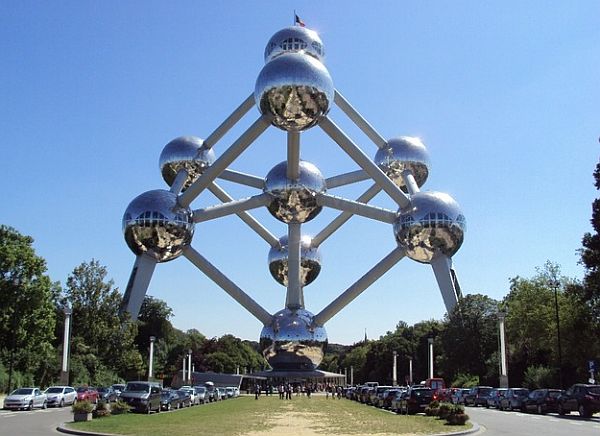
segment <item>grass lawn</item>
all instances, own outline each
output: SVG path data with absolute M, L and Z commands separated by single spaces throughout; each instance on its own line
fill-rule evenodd
M 414 416 L 402 416 L 347 400 L 331 400 L 322 396 L 304 397 L 295 397 L 291 400 L 279 400 L 278 396 L 262 397 L 257 401 L 251 395 L 238 398 L 184 409 L 178 411 L 155 413 L 150 416 L 132 413 L 96 419 L 90 422 L 69 423 L 70 428 L 97 432 L 127 435 L 175 435 L 179 436 L 196 435 L 236 435 L 269 433 L 278 434 L 283 424 L 285 432 L 296 435 L 317 433 L 345 435 L 358 434 L 425 434 L 451 432 L 470 428 L 469 422 L 466 426 L 448 426 L 444 421 L 420 415 Z

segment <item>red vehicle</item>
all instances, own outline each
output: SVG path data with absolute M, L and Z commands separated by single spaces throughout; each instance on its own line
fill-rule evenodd
M 433 400 L 440 401 L 440 402 L 445 401 L 450 401 L 450 392 L 447 392 L 445 382 L 443 378 L 427 378 L 424 383 L 422 383 L 425 387 L 429 387 L 433 392 Z
M 88 401 L 92 403 L 97 403 L 99 395 L 98 391 L 92 387 L 79 387 L 76 389 L 77 395 L 77 401 Z

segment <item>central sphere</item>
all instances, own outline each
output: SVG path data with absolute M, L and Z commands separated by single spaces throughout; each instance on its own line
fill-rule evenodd
M 316 195 L 326 191 L 325 179 L 315 165 L 306 161 L 299 161 L 299 178 L 295 180 L 287 179 L 287 161 L 283 161 L 272 168 L 266 176 L 263 191 L 272 195 L 272 200 L 268 207 L 269 212 L 276 218 L 285 223 L 302 223 L 312 220 L 323 208 L 317 204 Z
M 274 314 L 272 323 L 262 329 L 260 337 L 260 348 L 265 358 L 274 370 L 313 370 L 321 363 L 327 343 L 327 335 L 324 327 L 311 325 L 315 315 L 303 309 L 292 310 L 284 309 Z
M 203 147 L 203 143 L 202 139 L 192 136 L 185 136 L 174 139 L 164 147 L 159 159 L 159 166 L 164 179 L 170 187 L 175 180 L 178 172 L 183 169 L 187 171 L 187 177 L 184 183 L 182 191 L 186 189 L 214 162 L 215 158 L 214 153 L 212 149 Z
M 301 252 L 300 256 L 301 260 L 300 271 L 302 287 L 313 282 L 319 274 L 321 269 L 321 255 L 318 247 L 311 247 L 311 238 L 308 236 L 302 236 L 301 241 Z M 288 286 L 288 260 L 289 256 L 288 235 L 279 238 L 279 247 L 274 247 L 269 251 L 268 260 L 270 273 L 277 282 L 284 286 Z
M 190 244 L 193 236 L 194 228 L 191 209 L 179 206 L 177 202 L 177 195 L 165 190 L 152 190 L 138 196 L 129 204 L 124 214 L 122 222 L 125 239 L 128 246 L 136 255 L 146 254 L 159 262 L 166 262 L 180 256 L 184 248 Z
M 443 193 L 430 191 L 417 193 L 411 196 L 411 205 L 405 210 L 401 211 L 394 225 L 394 231 L 398 245 L 404 248 L 408 257 L 422 263 L 429 263 L 436 256 L 441 254 L 450 257 L 456 253 L 462 244 L 466 227 L 466 220 L 455 200 L 447 194 Z
M 285 53 L 275 58 L 266 64 L 260 72 L 255 85 L 254 97 L 258 108 L 263 115 L 267 114 L 272 117 L 271 122 L 274 126 L 286 131 L 300 131 L 305 130 L 317 124 L 320 118 L 328 113 L 334 98 L 334 88 L 331 76 L 325 66 L 315 58 L 301 53 Z
M 406 170 L 410 170 L 419 188 L 424 184 L 428 177 L 429 171 L 429 155 L 425 146 L 419 138 L 403 136 L 398 138 L 393 138 L 388 141 L 385 147 L 380 148 L 375 155 L 374 161 L 391 180 L 406 193 L 407 189 L 402 174 Z

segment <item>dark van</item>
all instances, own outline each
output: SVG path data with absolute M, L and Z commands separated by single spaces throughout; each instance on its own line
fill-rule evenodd
M 120 399 L 125 402 L 135 410 L 133 411 L 149 414 L 153 411 L 160 412 L 161 404 L 161 392 L 160 385 L 154 382 L 138 381 L 127 382 L 125 389 L 121 392 Z

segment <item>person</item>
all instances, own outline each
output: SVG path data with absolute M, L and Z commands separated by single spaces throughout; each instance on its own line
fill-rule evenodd
M 308 384 L 306 387 L 306 392 L 307 398 L 310 398 L 311 396 L 311 391 L 312 387 L 311 384 Z
M 257 400 L 260 395 L 260 385 L 257 383 L 255 386 L 255 400 Z
M 279 384 L 277 390 L 278 388 L 279 398 L 280 399 L 284 399 L 284 386 L 283 384 Z

